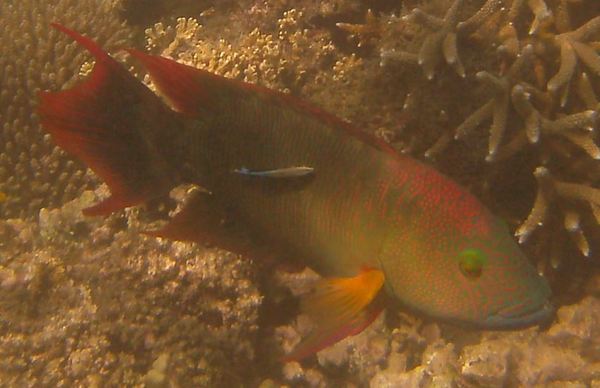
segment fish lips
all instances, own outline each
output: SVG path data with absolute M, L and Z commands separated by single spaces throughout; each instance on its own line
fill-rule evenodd
M 504 307 L 495 313 L 487 317 L 482 326 L 489 329 L 504 330 L 510 330 L 524 328 L 535 325 L 541 325 L 548 324 L 554 318 L 555 312 L 555 308 L 549 300 L 545 300 L 542 304 L 532 305 L 525 302 Z

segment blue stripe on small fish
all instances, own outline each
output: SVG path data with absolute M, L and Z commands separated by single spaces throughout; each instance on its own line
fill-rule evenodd
M 260 177 L 277 178 L 283 178 L 300 177 L 308 175 L 314 173 L 314 168 L 310 167 L 302 166 L 297 166 L 295 167 L 291 167 L 278 169 L 268 170 L 251 170 L 245 167 L 233 170 L 233 172 L 241 175 L 250 176 Z

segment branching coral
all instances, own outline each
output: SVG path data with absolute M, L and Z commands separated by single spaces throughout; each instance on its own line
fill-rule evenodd
M 335 111 L 341 116 L 350 116 L 351 108 L 361 105 L 347 100 L 361 95 L 351 91 L 350 84 L 357 82 L 365 82 L 364 77 L 354 77 L 358 73 L 363 74 L 363 62 L 354 55 L 342 56 L 336 50 L 333 44 L 324 34 L 304 28 L 305 22 L 302 12 L 292 9 L 283 13 L 274 32 L 264 32 L 257 28 L 233 41 L 228 41 L 203 35 L 203 27 L 194 19 L 178 19 L 175 26 L 165 26 L 159 23 L 146 31 L 147 46 L 150 50 L 175 59 L 184 63 L 225 76 L 296 94 L 301 94 L 319 102 L 331 111 Z M 329 90 L 334 87 L 338 93 L 341 87 L 350 91 L 341 98 L 330 98 Z
M 382 64 L 391 69 L 402 69 L 404 78 L 397 82 L 409 82 L 410 95 L 419 101 L 411 111 L 398 114 L 411 117 L 406 131 L 395 137 L 404 142 L 403 136 L 410 135 L 409 144 L 437 132 L 437 139 L 415 150 L 426 149 L 425 156 L 434 156 L 448 173 L 461 179 L 484 198 L 496 211 L 503 212 L 513 220 L 518 235 L 523 243 L 527 242 L 542 267 L 551 260 L 555 268 L 561 260 L 555 257 L 569 255 L 569 249 L 575 248 L 586 257 L 600 241 L 597 219 L 585 216 L 590 212 L 589 201 L 556 194 L 552 196 L 551 205 L 546 211 L 550 214 L 562 209 L 565 216 L 547 216 L 552 220 L 538 225 L 533 222 L 541 206 L 529 204 L 531 212 L 528 218 L 527 205 L 521 201 L 534 201 L 536 184 L 529 174 L 538 166 L 553 172 L 553 182 L 571 182 L 592 191 L 600 187 L 597 161 L 600 157 L 598 129 L 598 98 L 600 59 L 597 40 L 600 34 L 600 19 L 597 12 L 586 12 L 587 8 L 599 9 L 592 1 L 548 0 L 487 0 L 467 19 L 454 25 L 452 30 L 460 37 L 458 46 L 467 75 L 461 87 L 440 75 L 436 88 L 410 78 L 409 66 L 402 67 L 402 63 L 424 62 L 426 48 L 436 39 L 442 39 L 435 32 L 412 36 L 421 48 L 418 54 L 412 54 L 403 40 L 384 36 L 380 43 Z M 423 25 L 431 13 L 418 9 L 403 18 L 404 22 L 419 22 Z M 453 7 L 466 7 L 466 3 L 450 0 L 441 2 L 438 8 L 446 9 L 446 16 L 452 16 Z M 504 199 L 510 191 L 505 185 L 523 184 L 519 190 L 526 194 L 520 198 Z M 445 130 L 432 117 L 431 110 L 448 113 Z M 444 96 L 444 88 L 450 88 L 464 103 L 458 104 Z M 561 241 L 566 248 L 559 251 L 550 243 L 543 250 L 541 241 Z M 487 161 L 488 165 L 480 165 L 468 156 L 478 153 Z M 525 238 L 535 229 L 541 229 L 534 240 Z M 434 74 L 428 64 L 422 69 L 429 78 Z M 489 132 L 480 130 L 487 120 L 492 122 Z M 454 136 L 457 141 L 452 142 L 449 131 L 454 124 Z M 487 144 L 486 152 L 481 152 L 483 138 Z M 459 88 L 464 88 L 470 92 L 462 94 Z M 466 154 L 464 146 L 472 150 Z M 567 222 L 555 221 L 562 217 Z
M 529 29 L 529 34 L 534 34 L 539 32 L 546 26 L 552 23 L 552 13 L 546 4 L 545 0 L 528 0 L 527 4 L 534 16 Z M 513 2 L 512 7 L 513 12 L 517 13 L 518 7 L 523 1 L 518 0 Z
M 594 224 L 598 225 L 598 218 L 587 217 L 591 210 L 597 211 L 593 196 L 587 194 L 597 192 L 598 177 L 585 172 L 597 170 L 597 164 L 585 158 L 575 157 L 568 144 L 578 148 L 590 158 L 600 159 L 597 130 L 599 105 L 593 86 L 600 71 L 600 58 L 594 48 L 595 42 L 588 42 L 599 34 L 600 17 L 594 17 L 573 30 L 567 0 L 550 5 L 541 0 L 527 2 L 534 16 L 529 28 L 529 37 L 525 38 L 537 47 L 537 79 L 543 79 L 543 73 L 557 61 L 560 65 L 554 76 L 549 79 L 546 85 L 548 92 L 541 97 L 547 102 L 534 104 L 532 94 L 541 95 L 536 89 L 530 93 L 518 84 L 512 91 L 513 106 L 522 120 L 524 130 L 518 133 L 508 147 L 508 156 L 528 143 L 541 148 L 545 167 L 538 167 L 534 173 L 538 183 L 537 196 L 529 215 L 515 233 L 523 243 L 534 229 L 543 227 L 547 236 L 555 236 L 544 241 L 561 241 L 560 232 L 565 230 L 581 254 L 588 257 L 591 253 L 589 238 L 598 241 L 597 228 L 589 228 Z M 551 165 L 567 180 L 581 183 L 566 183 L 555 177 L 551 177 L 547 169 Z M 552 248 L 549 261 L 555 267 L 561 263 L 556 249 Z M 561 210 L 563 222 L 556 215 L 548 217 L 549 209 Z M 558 62 L 552 55 L 555 51 L 552 46 L 557 47 L 560 53 Z M 568 98 L 572 88 L 580 101 Z M 583 70 L 580 63 L 592 71 L 592 78 Z M 584 168 L 574 167 L 583 162 Z M 545 222 L 540 218 L 546 218 L 551 221 Z M 587 227 L 587 237 L 583 230 Z
M 555 120 L 547 119 L 531 105 L 529 97 L 533 94 L 547 102 L 550 98 L 523 81 L 523 73 L 527 70 L 534 70 L 534 49 L 531 44 L 524 47 L 511 66 L 502 77 L 497 77 L 486 71 L 478 72 L 476 77 L 487 84 L 493 92 L 494 97 L 468 117 L 456 130 L 456 139 L 462 138 L 471 132 L 488 117 L 492 118 L 487 160 L 492 161 L 497 157 L 497 153 L 508 123 L 510 111 L 513 107 L 520 114 L 524 121 L 525 131 L 520 132 L 517 136 L 501 154 L 502 159 L 512 154 L 525 145 L 524 134 L 528 138 L 530 143 L 538 143 L 540 131 L 547 133 L 560 133 L 570 141 L 581 147 L 594 158 L 600 157 L 600 151 L 594 142 L 592 133 L 583 134 L 573 132 L 568 128 L 592 128 L 595 123 L 595 105 L 590 107 L 594 100 L 593 93 L 585 72 L 579 87 L 580 93 L 588 102 L 589 111 L 574 114 Z M 513 52 L 512 44 L 506 41 L 500 48 L 501 52 Z M 543 10 L 535 12 L 537 23 L 541 23 L 542 14 L 546 15 L 547 9 L 542 6 Z M 511 26 L 503 31 L 509 34 L 512 39 L 516 39 L 516 31 Z M 553 90 L 550 86 L 557 77 L 548 82 L 549 90 Z M 538 25 L 529 31 L 537 31 Z M 523 67 L 529 65 L 529 69 Z
M 576 71 L 577 65 L 580 62 L 589 68 L 595 75 L 600 76 L 600 56 L 596 51 L 592 43 L 584 42 L 600 32 L 600 16 L 596 16 L 575 30 L 562 33 L 555 36 L 556 43 L 560 48 L 560 67 L 558 71 L 547 83 L 548 90 L 555 92 L 569 85 Z
M 563 226 L 568 232 L 580 251 L 585 256 L 590 256 L 590 246 L 582 227 L 581 219 L 591 213 L 597 223 L 600 223 L 600 190 L 581 184 L 564 182 L 552 177 L 547 168 L 538 166 L 534 173 L 538 183 L 538 189 L 536 199 L 528 217 L 515 233 L 520 242 L 524 242 L 534 230 L 546 223 L 550 209 L 556 210 L 555 206 L 559 200 L 567 200 L 566 207 L 557 207 L 563 212 Z M 569 206 L 569 202 L 581 203 L 589 205 L 579 210 Z
M 512 97 L 513 105 L 524 120 L 525 130 L 520 132 L 518 136 L 522 137 L 525 135 L 532 144 L 538 143 L 540 136 L 547 136 L 558 135 L 580 148 L 590 156 L 595 159 L 600 159 L 600 148 L 596 145 L 594 137 L 594 129 L 597 123 L 599 114 L 597 110 L 589 110 L 577 113 L 566 115 L 555 120 L 546 119 L 530 102 L 530 94 L 526 92 L 524 87 L 520 85 L 515 85 L 512 90 Z
M 158 23 L 153 29 L 147 30 L 148 48 L 188 64 L 228 77 L 261 84 L 268 87 L 286 90 L 295 89 L 303 83 L 310 70 L 302 59 L 310 53 L 316 67 L 332 56 L 334 49 L 332 44 L 323 36 L 311 36 L 309 30 L 302 28 L 298 20 L 302 17 L 301 11 L 291 10 L 284 13 L 283 17 L 278 22 L 276 34 L 263 33 L 257 28 L 237 42 L 229 42 L 224 40 L 212 41 L 201 39 L 202 28 L 195 19 L 178 19 L 176 27 L 165 27 Z
M 343 22 L 336 23 L 337 27 L 351 34 L 350 36 L 358 40 L 358 47 L 366 46 L 370 45 L 381 37 L 383 26 L 379 18 L 375 16 L 371 9 L 369 9 L 366 14 L 364 24 L 343 23 Z
M 73 197 L 87 185 L 82 166 L 70 160 L 41 133 L 34 113 L 37 102 L 37 91 L 47 89 L 59 89 L 72 84 L 84 59 L 84 53 L 69 41 L 67 37 L 50 28 L 49 22 L 60 22 L 70 27 L 89 34 L 108 47 L 123 46 L 130 39 L 131 33 L 117 18 L 114 2 L 106 2 L 98 0 L 54 0 L 50 1 L 3 1 L 0 5 L 0 27 L 2 31 L 0 41 L 0 80 L 2 87 L 0 94 L 0 191 L 5 192 L 9 198 L 0 205 L 0 216 L 32 215 L 43 206 L 53 206 Z
M 473 15 L 466 20 L 458 24 L 457 28 L 462 32 L 466 33 L 478 30 L 485 24 L 488 19 L 492 17 L 502 8 L 503 4 L 502 0 L 487 0 Z
M 406 61 L 412 61 L 416 59 L 417 63 L 422 66 L 425 76 L 429 79 L 433 79 L 437 67 L 443 58 L 447 64 L 451 66 L 458 75 L 465 78 L 465 70 L 458 53 L 457 42 L 457 37 L 459 21 L 458 20 L 460 8 L 464 0 L 455 0 L 442 18 L 424 12 L 420 9 L 416 8 L 408 15 L 402 18 L 406 22 L 413 22 L 418 24 L 431 31 L 425 38 L 417 55 L 401 52 L 383 51 L 383 55 L 387 60 L 392 59 Z
M 510 107 L 510 98 L 511 90 L 519 80 L 523 68 L 531 58 L 533 49 L 531 46 L 526 46 L 508 70 L 503 76 L 498 77 L 486 71 L 479 72 L 476 76 L 479 80 L 486 83 L 493 92 L 493 98 L 487 102 L 468 117 L 465 120 L 462 124 L 457 127 L 454 138 L 459 139 L 469 134 L 488 118 L 492 118 L 492 125 L 490 131 L 487 160 L 493 160 L 506 130 Z

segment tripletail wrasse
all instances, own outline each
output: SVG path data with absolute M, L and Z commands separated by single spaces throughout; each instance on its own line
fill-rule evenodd
M 300 359 L 367 327 L 390 302 L 440 320 L 483 329 L 511 329 L 542 323 L 553 315 L 548 284 L 529 263 L 504 224 L 465 189 L 427 165 L 395 151 L 390 146 L 310 104 L 282 93 L 230 79 L 130 48 L 127 52 L 145 67 L 160 97 L 140 82 L 93 41 L 61 25 L 52 24 L 90 52 L 96 63 L 87 80 L 66 91 L 40 93 L 39 115 L 43 126 L 59 146 L 85 163 L 110 187 L 111 196 L 86 210 L 84 214 L 100 216 L 165 195 L 178 184 L 195 184 L 207 190 L 194 195 L 163 229 L 149 234 L 172 239 L 208 243 L 249 256 L 260 256 L 249 241 L 240 235 L 256 236 L 261 246 L 298 259 L 324 276 L 300 305 L 314 318 L 315 328 L 286 359 Z M 233 228 L 222 220 L 233 220 Z

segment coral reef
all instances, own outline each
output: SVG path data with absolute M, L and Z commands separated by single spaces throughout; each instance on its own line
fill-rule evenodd
M 72 85 L 85 58 L 85 54 L 66 37 L 49 27 L 50 22 L 59 22 L 95 37 L 105 47 L 118 47 L 131 43 L 132 31 L 118 19 L 115 1 L 88 0 L 15 1 L 9 0 L 0 4 L 1 25 L 0 64 L 0 81 L 2 85 L 0 96 L 0 190 L 7 195 L 7 200 L 0 204 L 0 214 L 4 217 L 34 215 L 43 206 L 55 206 L 75 197 L 88 185 L 89 179 L 81 165 L 66 157 L 40 130 L 35 113 L 37 102 L 37 90 L 66 88 Z
M 82 218 L 81 209 L 98 200 L 93 192 L 86 191 L 82 196 L 58 209 L 40 211 L 39 223 L 14 220 L 1 221 L 0 226 L 1 242 L 0 249 L 0 381 L 9 386 L 131 386 L 146 383 L 152 386 L 191 384 L 198 386 L 238 386 L 247 374 L 246 363 L 254 359 L 258 312 L 262 298 L 257 291 L 252 262 L 231 254 L 190 244 L 166 242 L 140 235 L 141 224 L 136 209 L 103 220 Z
M 579 265 L 563 265 L 567 257 L 577 263 L 574 252 L 593 257 L 599 241 L 598 212 L 598 99 L 598 80 L 592 59 L 561 69 L 561 40 L 578 30 L 567 38 L 594 50 L 595 20 L 565 7 L 582 7 L 561 2 L 512 2 L 497 0 L 471 2 L 441 1 L 423 2 L 416 10 L 396 9 L 400 16 L 362 9 L 364 20 L 336 20 L 337 28 L 347 34 L 356 50 L 334 41 L 313 28 L 307 28 L 306 10 L 284 12 L 273 30 L 256 28 L 237 39 L 215 40 L 208 29 L 191 20 L 180 19 L 174 27 L 158 24 L 146 33 L 150 50 L 231 77 L 258 83 L 303 96 L 385 138 L 402 151 L 428 157 L 444 171 L 464 183 L 508 221 L 543 273 L 560 280 Z M 382 319 L 356 338 L 346 340 L 318 354 L 316 362 L 287 364 L 281 371 L 285 383 L 318 386 L 339 383 L 335 370 L 348 370 L 356 381 L 371 381 L 372 386 L 460 384 L 486 386 L 577 383 L 588 384 L 598 377 L 598 355 L 590 355 L 596 345 L 570 336 L 569 341 L 554 335 L 564 323 L 565 312 L 580 309 L 579 316 L 595 316 L 598 300 L 587 298 L 579 305 L 561 308 L 558 322 L 546 333 L 537 329 L 509 334 L 451 334 L 453 330 L 412 320 L 396 326 L 391 335 Z M 275 328 L 275 334 L 283 351 L 288 352 L 311 327 L 302 315 L 294 324 Z M 598 263 L 581 261 L 587 275 L 595 273 Z M 274 15 L 268 6 L 252 9 L 262 15 Z M 558 81 L 561 73 L 570 74 L 567 82 Z M 563 352 L 568 362 L 560 363 Z M 335 96 L 322 90 L 335 90 Z M 316 43 L 307 45 L 310 36 Z
M 380 49 L 382 65 L 398 74 L 395 82 L 408 84 L 403 118 L 407 118 L 404 130 L 399 136 L 408 151 L 434 158 L 444 171 L 466 184 L 496 211 L 510 221 L 520 240 L 538 262 L 539 270 L 552 277 L 566 257 L 573 257 L 575 252 L 587 257 L 600 247 L 600 228 L 597 218 L 597 191 L 600 184 L 598 170 L 598 98 L 600 61 L 595 40 L 600 38 L 598 4 L 590 1 L 516 1 L 490 0 L 474 3 L 470 11 L 461 0 L 424 3 L 403 17 L 380 16 L 392 24 L 411 24 L 412 31 L 409 38 L 395 38 L 382 34 L 376 45 Z M 571 185 L 569 192 L 553 190 L 551 195 L 533 180 L 534 172 L 538 183 L 541 171 L 551 172 L 554 181 Z M 448 65 L 461 63 L 467 78 L 457 81 L 437 66 L 444 51 Z M 414 65 L 419 65 L 428 80 L 437 72 L 437 84 L 414 77 Z M 480 128 L 491 121 L 486 148 L 482 143 L 484 133 Z M 445 22 L 445 27 L 432 32 L 428 25 Z M 508 188 L 519 186 L 520 197 L 513 196 Z M 448 58 L 458 60 L 458 56 L 449 53 L 461 52 L 462 61 L 452 62 Z M 436 15 L 446 13 L 443 20 Z
M 305 18 L 302 12 L 295 9 L 283 12 L 282 17 L 278 19 L 275 31 L 267 33 L 255 28 L 234 40 L 216 39 L 205 34 L 204 27 L 194 19 L 179 18 L 174 26 L 164 26 L 161 22 L 146 31 L 147 47 L 150 51 L 224 76 L 258 84 L 286 92 L 311 96 L 331 110 L 341 112 L 342 116 L 357 104 L 330 98 L 327 90 L 329 85 L 333 84 L 350 90 L 354 74 L 362 71 L 362 62 L 355 56 L 343 56 L 335 52 L 334 46 L 325 33 L 312 31 L 305 27 Z
M 518 78 L 524 66 L 533 53 L 532 46 L 528 45 L 518 54 L 516 59 L 504 75 L 498 77 L 486 71 L 481 71 L 476 74 L 478 80 L 485 83 L 494 93 L 491 99 L 465 119 L 463 123 L 456 128 L 455 135 L 455 139 L 461 139 L 468 135 L 483 122 L 490 118 L 492 122 L 486 160 L 491 161 L 495 159 L 501 141 L 506 129 L 510 107 L 510 101 L 511 91 L 517 86 Z
M 284 5 L 297 6 L 293 1 L 277 3 L 256 2 L 230 17 L 244 33 L 236 35 L 226 31 L 213 36 L 213 19 L 222 20 L 222 11 L 196 19 L 178 19 L 175 24 L 159 23 L 146 31 L 147 48 L 154 52 L 225 76 L 256 83 L 302 96 L 384 138 L 402 151 L 429 158 L 445 172 L 465 184 L 499 214 L 507 220 L 542 272 L 552 276 L 565 257 L 577 252 L 586 257 L 600 247 L 600 227 L 595 217 L 590 216 L 597 205 L 590 195 L 581 193 L 565 196 L 556 191 L 549 203 L 563 214 L 547 216 L 548 222 L 532 221 L 549 210 L 539 210 L 546 202 L 535 201 L 537 187 L 533 172 L 540 168 L 546 169 L 558 180 L 577 185 L 587 194 L 595 191 L 599 183 L 597 160 L 600 156 L 598 141 L 598 56 L 595 52 L 599 21 L 583 14 L 584 5 L 558 1 L 513 2 L 498 0 L 475 2 L 436 0 L 395 8 L 396 13 L 377 12 L 352 4 L 338 12 L 334 28 L 313 26 L 318 17 L 335 18 L 336 13 L 310 4 L 284 11 Z M 341 31 L 350 41 L 342 42 L 334 39 Z M 561 241 L 557 252 L 547 241 Z M 519 186 L 519 195 L 509 188 Z M 490 121 L 489 131 L 483 130 Z
M 285 386 L 532 386 L 600 386 L 600 285 L 598 254 L 600 250 L 600 150 L 598 146 L 600 3 L 594 0 L 408 0 L 401 2 L 342 0 L 247 0 L 232 2 L 54 0 L 50 2 L 8 1 L 0 5 L 4 31 L 0 59 L 0 120 L 3 126 L 0 147 L 0 276 L 0 381 L 9 385 L 183 385 L 235 385 L 259 383 L 261 387 Z M 570 302 L 558 310 L 558 318 L 547 330 L 531 329 L 509 333 L 469 332 L 390 310 L 361 334 L 345 340 L 304 361 L 281 365 L 277 357 L 286 353 L 310 330 L 310 320 L 294 311 L 291 294 L 297 295 L 318 277 L 310 272 L 257 276 L 254 263 L 217 249 L 148 238 L 138 232 L 149 227 L 147 214 L 131 209 L 103 220 L 81 218 L 80 211 L 105 191 L 87 192 L 58 209 L 52 208 L 83 192 L 93 178 L 58 150 L 39 132 L 35 116 L 35 90 L 67 88 L 73 83 L 86 54 L 43 24 L 57 20 L 93 37 L 108 48 L 124 46 L 131 40 L 131 29 L 120 22 L 117 14 L 146 29 L 146 49 L 229 77 L 300 95 L 392 143 L 399 150 L 428 160 L 475 192 L 497 214 L 507 220 L 531 257 L 553 282 L 559 298 Z M 35 221 L 7 217 L 39 216 Z M 563 290 L 577 291 L 562 299 Z
M 429 80 L 433 79 L 436 69 L 442 58 L 442 53 L 446 63 L 452 67 L 459 76 L 465 77 L 465 70 L 458 53 L 457 42 L 457 34 L 459 27 L 459 22 L 458 20 L 460 7 L 462 6 L 463 0 L 456 0 L 448 9 L 442 18 L 427 13 L 416 7 L 409 15 L 403 17 L 402 21 L 417 23 L 423 27 L 431 31 L 426 37 L 423 42 L 416 58 L 418 64 L 422 67 L 425 74 Z M 390 52 L 384 55 L 390 56 Z

